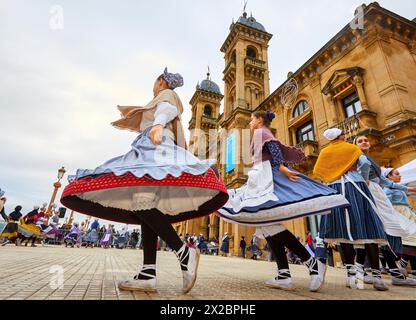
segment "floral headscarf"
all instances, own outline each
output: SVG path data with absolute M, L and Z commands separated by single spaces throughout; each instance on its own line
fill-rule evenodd
M 166 67 L 164 71 L 163 76 L 164 79 L 167 83 L 170 89 L 174 89 L 180 87 L 184 85 L 184 81 L 182 76 L 178 73 L 174 74 L 173 73 L 169 73 L 167 67 Z

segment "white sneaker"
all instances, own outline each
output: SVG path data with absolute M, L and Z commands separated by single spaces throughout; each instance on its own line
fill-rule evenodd
M 326 264 L 325 264 L 321 262 L 317 259 L 315 259 L 315 260 L 318 265 L 318 275 L 311 275 L 310 283 L 309 288 L 311 292 L 317 292 L 321 288 L 325 281 L 326 268 Z
M 375 269 L 371 269 L 373 281 L 373 288 L 379 291 L 385 291 L 389 290 L 389 288 L 387 284 L 383 282 L 383 281 L 381 278 L 381 270 Z
M 265 282 L 265 283 L 267 287 L 291 291 L 294 290 L 294 286 L 291 278 L 281 279 L 273 278 L 266 281 Z
M 157 284 L 156 277 L 151 279 L 145 280 L 138 279 L 138 280 L 132 279 L 134 280 L 129 280 L 123 281 L 119 283 L 119 289 L 123 290 L 132 291 L 152 292 L 156 292 L 157 291 L 156 286 Z
M 375 289 L 379 291 L 385 291 L 389 290 L 389 288 L 387 284 L 383 282 L 381 278 L 373 277 L 374 282 L 373 283 L 374 290 Z
M 157 291 L 156 286 L 157 286 L 157 282 L 156 277 L 154 274 L 150 274 L 145 272 L 147 270 L 154 270 L 156 269 L 156 265 L 143 265 L 141 270 L 138 275 L 135 276 L 134 279 L 130 280 L 123 281 L 119 283 L 119 289 L 124 290 L 132 291 L 155 292 Z M 137 279 L 140 274 L 152 278 L 146 280 L 142 279 Z
M 320 289 L 323 284 L 325 280 L 326 268 L 326 264 L 323 263 L 317 259 L 310 257 L 310 259 L 304 263 L 308 268 L 310 273 L 318 271 L 318 274 L 314 274 L 310 275 L 311 279 L 310 280 L 309 288 L 311 292 L 316 292 Z
M 347 288 L 356 289 L 355 282 L 356 284 L 355 276 L 347 276 L 346 281 L 346 286 Z
M 365 275 L 364 278 L 364 283 L 367 284 L 373 284 L 374 282 L 374 281 L 373 277 L 369 275 Z
M 362 281 L 361 281 L 355 276 L 347 276 L 346 283 L 346 287 L 349 288 L 356 290 L 362 290 L 364 289 L 364 285 Z M 373 283 L 372 281 L 371 283 Z
M 394 277 L 392 277 L 392 285 L 401 286 L 407 286 L 416 287 L 416 279 L 408 278 L 402 279 Z
M 200 255 L 199 249 L 187 247 L 185 243 L 178 252 L 175 252 L 180 261 L 181 267 L 185 267 L 187 269 L 186 271 L 182 270 L 183 278 L 183 293 L 185 294 L 189 292 L 193 287 L 196 281 L 197 275 L 197 271 L 199 263 Z M 183 263 L 183 262 L 188 256 L 188 260 L 187 264 Z
M 266 281 L 265 282 L 266 286 L 272 288 L 278 289 L 291 291 L 294 290 L 294 286 L 291 278 L 281 279 L 273 278 Z
M 371 282 L 372 285 L 374 282 L 373 277 L 370 277 L 371 279 L 368 278 L 368 274 L 367 277 L 364 268 L 364 266 L 357 263 L 354 266 L 356 273 L 355 277 L 356 279 L 356 283 L 357 289 L 363 290 L 365 286 L 366 280 L 366 276 L 368 281 L 372 281 Z
M 278 273 L 276 277 L 265 281 L 266 286 L 272 288 L 286 290 L 290 291 L 295 289 L 294 288 L 292 280 L 289 269 L 285 269 L 279 270 L 278 268 L 277 273 Z

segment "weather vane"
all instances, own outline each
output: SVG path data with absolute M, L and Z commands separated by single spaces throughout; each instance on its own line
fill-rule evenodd
M 243 13 L 244 12 L 246 12 L 246 8 L 248 1 L 249 0 L 245 0 L 244 3 Z

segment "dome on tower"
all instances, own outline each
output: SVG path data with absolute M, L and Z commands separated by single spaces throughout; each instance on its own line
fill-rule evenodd
M 237 23 L 239 23 L 255 29 L 259 30 L 263 32 L 266 32 L 266 30 L 264 26 L 260 23 L 256 21 L 256 20 L 253 16 L 247 17 L 247 13 L 245 11 L 242 16 L 238 19 Z
M 220 89 L 218 85 L 210 79 L 210 73 L 207 74 L 207 79 L 203 80 L 197 87 L 197 88 L 205 91 L 212 92 L 218 94 L 222 94 Z

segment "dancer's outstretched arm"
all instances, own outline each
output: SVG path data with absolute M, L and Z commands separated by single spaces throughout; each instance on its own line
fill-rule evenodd
M 154 144 L 160 145 L 162 142 L 163 129 L 166 125 L 168 123 L 173 120 L 178 116 L 178 112 L 176 107 L 171 104 L 167 102 L 162 102 L 158 104 L 155 114 L 155 119 L 152 128 L 150 132 L 150 138 Z

